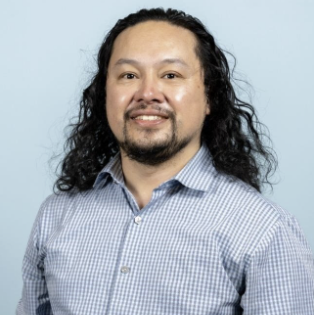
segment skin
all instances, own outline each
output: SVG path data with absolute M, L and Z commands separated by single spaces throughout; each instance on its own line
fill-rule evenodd
M 199 149 L 201 143 L 200 139 L 203 122 L 210 109 L 205 92 L 203 73 L 200 61 L 195 52 L 197 42 L 194 34 L 188 30 L 161 21 L 148 21 L 129 28 L 122 32 L 115 41 L 108 68 L 106 87 L 107 97 L 106 108 L 109 125 L 118 142 L 131 141 L 141 148 L 145 148 L 158 144 L 167 143 L 175 131 L 178 140 L 187 139 L 188 143 L 184 148 L 165 162 L 152 166 L 141 163 L 129 158 L 120 146 L 122 167 L 126 185 L 137 201 L 139 208 L 143 208 L 150 201 L 153 190 L 179 172 L 196 153 Z M 144 115 L 151 120 L 143 120 Z

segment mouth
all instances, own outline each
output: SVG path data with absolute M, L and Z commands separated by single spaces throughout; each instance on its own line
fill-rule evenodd
M 130 121 L 137 126 L 141 127 L 142 128 L 150 128 L 148 129 L 154 128 L 152 129 L 158 128 L 169 120 L 169 117 L 164 115 L 159 115 L 155 113 L 150 113 L 152 114 L 147 113 L 143 114 L 144 113 L 136 113 L 130 117 Z
M 169 118 L 157 115 L 140 115 L 138 116 L 132 117 L 130 118 L 134 120 L 147 121 L 154 121 L 167 119 Z
M 125 121 L 129 121 L 133 125 L 142 128 L 151 130 L 152 129 L 158 129 L 165 124 L 170 121 L 174 121 L 174 116 L 172 112 L 168 110 L 163 109 L 158 106 L 153 107 L 153 106 L 149 108 L 141 106 L 141 107 L 130 110 L 125 113 Z

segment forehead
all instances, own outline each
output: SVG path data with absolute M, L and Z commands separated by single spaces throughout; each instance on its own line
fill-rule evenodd
M 190 31 L 182 27 L 176 26 L 164 21 L 147 21 L 128 28 L 118 35 L 114 43 L 110 63 L 114 62 L 122 58 L 139 59 L 140 57 L 142 62 L 168 58 L 179 58 L 191 63 L 199 63 L 199 62 L 196 52 L 197 41 L 195 35 Z

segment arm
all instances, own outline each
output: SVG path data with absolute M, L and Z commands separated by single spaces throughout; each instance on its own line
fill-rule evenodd
M 256 249 L 246 273 L 246 290 L 242 298 L 241 305 L 244 311 L 243 314 L 252 315 L 273 315 L 277 314 L 293 315 L 297 314 L 304 315 L 314 315 L 314 260 L 310 249 L 295 218 L 290 217 L 283 221 L 278 221 L 274 227 L 270 230 Z
M 23 276 L 23 288 L 22 297 L 17 307 L 16 315 L 52 315 L 49 297 L 45 279 L 43 259 L 40 254 L 39 247 L 39 235 L 40 231 L 39 227 L 39 223 L 41 215 L 41 210 L 37 217 L 32 230 L 24 257 L 22 270 Z

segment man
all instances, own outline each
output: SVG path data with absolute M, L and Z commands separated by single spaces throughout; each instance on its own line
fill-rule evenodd
M 83 95 L 78 123 L 74 127 L 68 142 L 69 150 L 62 164 L 62 172 L 56 183 L 57 192 L 44 202 L 37 217 L 24 258 L 23 271 L 24 285 L 22 298 L 17 309 L 17 314 L 93 315 L 102 314 L 294 314 L 314 314 L 314 268 L 313 257 L 295 218 L 284 210 L 263 198 L 259 191 L 272 169 L 274 159 L 270 151 L 263 146 L 257 120 L 252 106 L 238 99 L 230 82 L 230 74 L 225 56 L 201 22 L 185 13 L 174 10 L 142 10 L 119 21 L 109 33 L 99 51 L 97 73 Z M 267 165 L 264 178 L 262 165 Z

